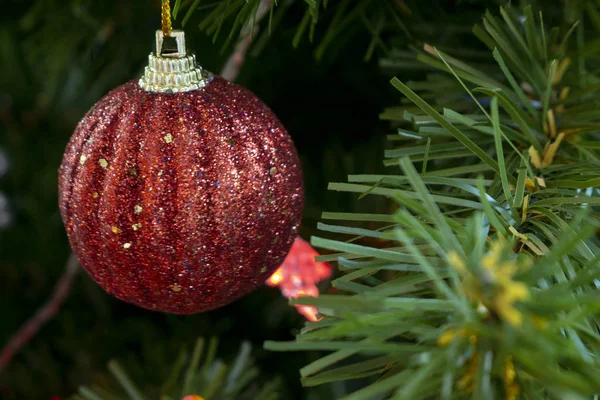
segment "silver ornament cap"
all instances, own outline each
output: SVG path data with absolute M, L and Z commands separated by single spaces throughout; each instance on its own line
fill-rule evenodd
M 164 49 L 165 39 L 164 33 L 159 29 L 156 33 L 156 53 L 149 54 L 149 62 L 145 69 L 144 74 L 140 79 L 138 83 L 141 88 L 146 91 L 156 93 L 179 93 L 192 91 L 201 89 L 209 83 L 212 79 L 212 74 L 205 70 L 196 63 L 195 55 L 187 53 L 184 32 L 180 30 L 173 30 L 169 33 L 169 37 L 174 38 L 176 43 L 176 51 L 169 52 Z

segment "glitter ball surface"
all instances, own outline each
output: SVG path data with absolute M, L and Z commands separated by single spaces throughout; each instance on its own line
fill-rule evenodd
M 178 314 L 190 314 L 214 309 L 238 299 L 264 283 L 283 261 L 297 235 L 303 201 L 303 178 L 294 144 L 279 120 L 265 104 L 247 89 L 217 77 L 201 90 L 175 94 L 156 94 L 143 91 L 136 82 L 130 82 L 115 89 L 97 103 L 80 122 L 68 144 L 59 172 L 59 199 L 61 212 L 71 246 L 83 266 L 95 281 L 109 293 L 124 301 L 149 309 Z

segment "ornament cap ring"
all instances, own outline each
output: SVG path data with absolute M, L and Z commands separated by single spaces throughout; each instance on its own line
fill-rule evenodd
M 185 35 L 183 31 L 179 30 L 172 30 L 167 37 L 174 38 L 176 43 L 176 51 L 171 51 L 164 49 L 165 41 L 165 36 L 162 30 L 156 30 L 156 54 L 161 57 L 177 58 L 181 58 L 186 56 L 187 54 L 185 42 Z

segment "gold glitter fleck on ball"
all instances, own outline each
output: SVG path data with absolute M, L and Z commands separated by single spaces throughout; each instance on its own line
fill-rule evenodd
M 136 231 L 142 227 L 142 224 L 140 223 L 135 223 L 137 224 L 133 224 L 132 227 L 133 230 Z
M 94 199 L 98 198 L 99 196 L 98 192 L 94 192 L 92 196 Z
M 143 209 L 140 205 L 136 205 L 134 208 L 134 212 L 137 214 L 141 213 Z
M 173 140 L 173 138 L 171 134 L 166 134 L 164 137 L 164 141 L 167 143 L 171 143 Z
M 272 167 L 269 172 L 271 174 L 269 175 L 274 175 L 276 173 L 277 169 L 276 167 Z
M 99 165 L 103 168 L 107 168 L 108 164 L 107 160 L 103 158 L 99 159 Z
M 122 246 L 126 249 L 129 249 L 131 247 L 131 243 L 126 243 Z
M 87 159 L 87 156 L 85 155 L 81 155 L 80 160 L 80 164 L 84 164 Z
M 171 289 L 175 292 L 179 292 L 181 291 L 181 287 L 177 284 L 175 284 L 171 286 Z
M 121 232 L 121 231 L 118 227 L 114 226 L 112 228 L 112 232 L 116 234 Z

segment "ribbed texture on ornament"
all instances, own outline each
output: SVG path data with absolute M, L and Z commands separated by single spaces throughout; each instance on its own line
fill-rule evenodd
M 103 288 L 120 299 L 150 309 L 174 313 L 188 314 L 213 309 L 231 302 L 261 285 L 282 262 L 297 235 L 303 201 L 302 176 L 296 151 L 288 134 L 270 110 L 249 91 L 216 77 L 204 90 L 172 95 L 147 93 L 134 81 L 117 88 L 96 104 L 79 124 L 68 145 L 59 172 L 60 209 L 71 245 L 82 265 Z
M 196 64 L 195 56 L 191 55 L 179 58 L 173 58 L 159 57 L 154 54 L 150 54 L 148 65 L 145 69 L 144 76 L 140 78 L 138 84 L 143 90 L 155 93 L 182 93 L 200 89 L 207 85 L 212 80 L 212 75 L 204 70 Z

